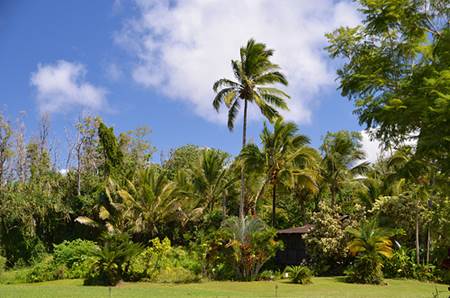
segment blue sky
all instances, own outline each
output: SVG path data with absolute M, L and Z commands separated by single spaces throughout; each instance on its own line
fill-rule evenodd
M 29 133 L 34 132 L 41 113 L 46 112 L 50 114 L 53 137 L 63 149 L 65 145 L 65 129 L 73 124 L 81 113 L 98 114 L 118 132 L 146 125 L 152 129 L 149 141 L 166 155 L 170 149 L 189 143 L 222 149 L 234 154 L 239 151 L 241 139 L 241 121 L 234 132 L 227 131 L 224 113 L 217 114 L 212 107 L 212 82 L 221 77 L 231 75 L 229 64 L 230 59 L 238 57 L 238 50 L 251 36 L 277 50 L 274 59 L 287 74 L 290 85 L 287 91 L 292 95 L 291 110 L 285 117 L 298 123 L 301 132 L 309 136 L 314 146 L 318 146 L 325 132 L 343 129 L 360 130 L 351 102 L 339 95 L 335 78 L 336 62 L 330 60 L 323 49 L 326 41 L 322 34 L 342 25 L 354 25 L 359 21 L 356 9 L 347 1 L 317 0 L 313 5 L 307 1 L 230 1 L 228 6 L 222 8 L 221 1 L 109 1 L 105 0 L 51 1 L 0 0 L 0 109 L 13 121 L 22 110 L 26 112 L 25 122 Z M 248 133 L 249 139 L 257 141 L 263 120 L 253 109 Z M 159 159 L 160 153 L 156 153 L 155 160 Z

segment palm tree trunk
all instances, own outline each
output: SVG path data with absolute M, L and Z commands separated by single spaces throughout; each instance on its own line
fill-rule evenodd
M 78 160 L 77 165 L 77 196 L 81 196 L 81 153 L 77 153 L 77 158 Z
M 266 178 L 263 183 L 256 196 L 254 202 L 254 211 L 253 209 L 255 216 L 256 214 L 256 209 L 257 203 L 261 197 L 264 191 L 266 186 L 270 179 L 268 178 Z
M 226 217 L 227 215 L 227 205 L 226 196 L 223 196 L 222 201 L 222 208 L 223 216 Z
M 241 192 L 239 210 L 239 216 L 242 221 L 244 217 L 245 192 L 245 185 L 244 168 L 242 165 L 241 172 Z M 243 129 L 242 148 L 244 148 L 246 144 L 246 138 L 247 118 L 247 101 L 248 100 L 244 99 L 244 108 Z
M 429 225 L 428 224 L 427 239 L 427 247 L 426 260 L 426 264 L 429 264 L 430 260 L 430 254 L 431 238 L 431 230 Z
M 416 239 L 415 238 L 416 246 L 416 262 L 419 266 L 420 262 L 420 250 L 419 233 L 419 214 L 417 211 L 416 216 L 416 231 L 415 235 Z
M 336 198 L 336 192 L 334 188 L 335 187 L 331 187 L 331 207 L 333 208 L 335 206 Z
M 277 185 L 276 180 L 273 184 L 272 191 L 272 227 L 275 227 L 276 215 L 276 183 Z

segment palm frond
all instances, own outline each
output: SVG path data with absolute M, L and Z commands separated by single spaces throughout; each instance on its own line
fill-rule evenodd
M 279 83 L 283 85 L 288 85 L 288 82 L 285 76 L 281 72 L 277 71 L 272 71 L 274 72 L 268 72 L 263 74 L 258 77 L 257 76 L 254 80 L 257 85 L 262 85 Z
M 289 110 L 289 109 L 284 99 L 276 95 L 263 93 L 259 95 L 264 101 L 278 108 L 285 110 Z
M 223 78 L 221 79 L 220 79 L 213 84 L 213 91 L 216 92 L 221 88 L 223 87 L 230 88 L 234 88 L 236 89 L 240 87 L 240 84 L 231 80 Z
M 81 224 L 86 225 L 93 227 L 97 227 L 96 228 L 100 226 L 99 223 L 98 223 L 90 218 L 85 216 L 79 216 L 74 220 L 77 222 Z
M 231 88 L 226 88 L 219 91 L 214 98 L 213 102 L 213 106 L 216 111 L 219 111 L 221 103 L 224 102 L 224 98 L 228 96 L 227 95 L 235 91 L 234 90 L 234 88 L 230 87 Z M 234 94 L 236 93 L 232 93 Z
M 235 99 L 233 103 L 229 109 L 228 116 L 228 126 L 229 130 L 233 130 L 235 121 L 240 108 L 240 104 L 238 99 Z

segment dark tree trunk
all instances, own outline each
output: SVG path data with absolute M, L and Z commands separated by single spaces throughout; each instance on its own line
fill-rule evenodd
M 430 225 L 429 223 L 427 230 L 427 245 L 426 260 L 426 264 L 429 264 L 430 260 L 430 256 L 431 240 L 431 230 Z
M 226 217 L 227 215 L 227 205 L 226 196 L 223 196 L 222 203 L 223 216 Z
M 241 172 L 241 192 L 240 199 L 239 212 L 239 216 L 241 220 L 244 218 L 244 214 L 245 196 L 245 185 L 244 168 L 242 165 Z M 247 101 L 248 100 L 244 99 L 244 108 L 243 129 L 242 148 L 244 148 L 246 144 L 246 138 L 247 118 Z
M 276 221 L 276 182 L 273 183 L 272 192 L 272 227 L 275 227 Z
M 77 154 L 77 189 L 77 195 L 80 196 L 81 196 L 81 154 L 81 150 L 79 147 Z
M 420 262 L 420 250 L 419 233 L 419 214 L 417 211 L 416 216 L 416 225 L 415 229 L 416 229 L 415 233 L 416 255 L 416 262 L 419 266 Z
M 331 207 L 334 207 L 336 202 L 336 191 L 334 187 L 331 187 Z

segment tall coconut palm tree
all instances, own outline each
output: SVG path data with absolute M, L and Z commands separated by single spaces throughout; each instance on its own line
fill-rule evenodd
M 288 85 L 286 77 L 279 70 L 279 66 L 271 62 L 270 59 L 274 51 L 271 49 L 267 49 L 265 43 L 258 43 L 254 40 L 250 38 L 245 47 L 240 48 L 240 60 L 232 60 L 231 64 L 235 80 L 227 79 L 223 78 L 215 82 L 212 89 L 217 93 L 213 101 L 214 108 L 218 111 L 223 103 L 229 109 L 228 114 L 228 128 L 232 131 L 238 113 L 242 103 L 244 104 L 242 147 L 246 145 L 246 138 L 247 116 L 248 103 L 254 103 L 265 117 L 271 121 L 280 116 L 276 108 L 287 110 L 288 108 L 285 100 L 289 98 L 288 94 L 270 85 L 277 84 Z M 244 216 L 244 168 L 241 171 L 241 181 L 240 214 L 241 220 Z
M 322 144 L 321 149 L 323 153 L 322 170 L 323 181 L 328 187 L 331 193 L 331 205 L 334 206 L 336 201 L 336 197 L 340 192 L 343 184 L 356 176 L 365 172 L 369 166 L 369 162 L 360 162 L 365 158 L 365 154 L 362 149 L 361 138 L 362 140 L 361 134 L 357 132 L 340 131 L 335 133 L 327 133 Z
M 315 184 L 314 177 L 308 172 L 303 169 L 313 167 L 317 162 L 317 156 L 315 150 L 307 146 L 309 140 L 306 136 L 299 134 L 297 126 L 291 122 L 284 122 L 280 119 L 277 119 L 274 124 L 273 131 L 269 130 L 266 123 L 260 137 L 263 145 L 262 149 L 253 144 L 249 144 L 242 150 L 241 157 L 245 166 L 250 169 L 258 170 L 266 174 L 255 201 L 258 201 L 263 193 L 265 188 L 269 183 L 272 187 L 272 225 L 275 226 L 276 201 L 277 187 L 279 181 L 282 176 L 292 177 L 297 176 L 305 179 L 305 183 L 311 186 Z

